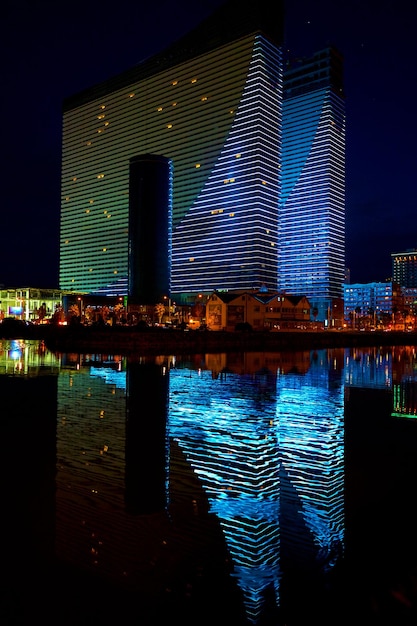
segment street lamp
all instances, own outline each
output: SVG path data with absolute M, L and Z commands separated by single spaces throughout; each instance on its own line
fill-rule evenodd
M 171 320 L 171 298 L 168 296 L 164 295 L 163 297 L 165 302 L 168 301 L 168 322 L 172 321 Z

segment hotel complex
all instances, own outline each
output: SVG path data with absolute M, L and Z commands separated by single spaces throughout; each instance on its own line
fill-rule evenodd
M 141 233 L 136 240 L 129 231 L 133 213 L 147 211 L 149 203 L 139 196 L 135 205 L 129 201 L 129 165 L 132 159 L 169 159 L 172 181 L 165 181 L 172 194 L 165 207 L 172 219 L 159 243 L 153 238 L 156 259 L 165 256 L 170 270 L 168 279 L 153 286 L 153 297 L 174 297 L 179 304 L 190 302 L 200 293 L 263 289 L 307 296 L 319 311 L 328 310 L 330 299 L 343 297 L 344 267 L 344 104 L 341 80 L 342 60 L 334 50 L 326 50 L 298 66 L 283 71 L 283 7 L 260 1 L 253 8 L 230 0 L 197 28 L 167 49 L 119 75 L 66 99 L 63 104 L 62 193 L 60 245 L 60 286 L 61 290 L 109 296 L 132 296 L 149 304 L 149 295 L 136 286 L 132 294 L 132 273 L 140 286 L 138 276 L 144 267 L 133 267 L 132 259 L 144 259 L 134 247 L 147 239 Z M 155 214 L 161 216 L 161 207 L 156 207 Z

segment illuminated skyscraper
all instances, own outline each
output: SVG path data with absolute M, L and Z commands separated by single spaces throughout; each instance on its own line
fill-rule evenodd
M 251 6 L 231 0 L 193 31 L 162 52 L 119 75 L 65 100 L 63 106 L 62 190 L 60 248 L 60 289 L 120 296 L 128 293 L 129 239 L 129 160 L 144 153 L 172 161 L 172 248 L 170 292 L 175 295 L 220 289 L 277 288 L 277 268 L 278 204 L 280 177 L 283 19 L 281 2 L 272 6 L 261 1 Z
M 417 288 L 417 248 L 408 249 L 404 252 L 392 253 L 391 256 L 392 259 L 393 281 L 403 287 L 410 288 Z
M 305 295 L 319 312 L 319 319 L 324 318 L 333 298 L 342 298 L 345 269 L 345 109 L 343 89 L 343 59 L 336 49 L 328 48 L 316 53 L 313 57 L 290 64 L 284 74 L 282 174 L 282 194 L 279 205 L 278 270 L 278 288 L 288 293 Z

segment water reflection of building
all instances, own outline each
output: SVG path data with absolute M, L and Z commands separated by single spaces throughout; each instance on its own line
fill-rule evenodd
M 0 374 L 31 376 L 46 375 L 60 372 L 60 357 L 47 350 L 43 342 L 33 340 L 11 339 L 4 339 L 0 341 Z
M 1 342 L 4 373 L 3 400 L 10 411 L 7 422 L 13 458 L 6 455 L 6 467 L 12 464 L 23 425 L 30 438 L 28 450 L 22 451 L 26 473 L 39 466 L 38 455 L 57 471 L 39 492 L 40 474 L 33 471 L 33 492 L 49 514 L 43 531 L 55 539 L 56 556 L 65 561 L 110 577 L 122 575 L 126 584 L 141 584 L 151 570 L 156 552 L 167 570 L 173 565 L 159 556 L 160 538 L 169 536 L 174 547 L 209 551 L 223 540 L 230 557 L 230 567 L 244 600 L 246 613 L 251 623 L 261 623 L 265 606 L 270 602 L 277 611 L 287 601 L 288 577 L 295 576 L 300 594 L 309 592 L 305 571 L 313 572 L 313 581 L 332 567 L 344 549 L 344 443 L 343 392 L 357 385 L 357 397 L 365 383 L 388 394 L 404 389 L 410 393 L 397 399 L 400 416 L 415 407 L 416 362 L 414 348 L 399 348 L 375 350 L 322 350 L 295 356 L 291 365 L 291 355 L 228 355 L 172 359 L 165 357 L 139 360 L 129 375 L 130 362 L 107 355 L 86 355 L 68 359 L 68 366 L 61 367 L 59 376 L 28 376 L 44 361 L 46 374 L 51 372 L 55 357 L 36 353 L 26 359 L 34 366 L 14 366 L 24 354 L 23 345 Z M 151 458 L 153 449 L 162 464 L 153 475 L 156 501 L 150 500 L 143 482 L 148 462 L 136 462 L 135 454 Z M 30 420 L 35 405 L 46 409 L 41 422 Z M 215 378 L 208 366 L 211 359 L 224 372 Z M 128 426 L 129 411 L 136 417 L 133 430 Z M 161 402 L 146 406 L 156 393 Z M 226 564 L 215 572 L 226 577 Z M 13 385 L 20 380 L 33 388 Z M 15 479 L 10 498 L 19 487 Z M 184 509 L 192 512 L 184 523 Z M 141 430 L 144 421 L 155 420 Z M 24 542 L 17 548 L 24 553 Z M 51 558 L 54 546 L 48 545 Z
M 214 353 L 205 355 L 205 366 L 211 371 L 214 378 L 228 373 L 241 374 L 255 374 L 263 370 L 268 370 L 273 373 L 285 373 L 292 371 L 302 373 L 306 373 L 311 365 L 312 353 L 309 349 L 305 351 L 262 352 Z
M 176 452 L 173 458 L 165 458 L 170 461 L 165 503 L 178 507 L 178 498 L 185 498 L 184 487 L 190 484 L 192 470 L 208 500 L 209 512 L 216 521 L 209 529 L 211 535 L 219 522 L 232 562 L 233 574 L 242 592 L 247 616 L 251 624 L 259 623 L 266 602 L 272 603 L 277 612 L 280 606 L 281 557 L 294 558 L 300 563 L 307 558 L 313 567 L 330 567 L 340 554 L 343 532 L 341 501 L 342 468 L 340 404 L 333 398 L 339 398 L 343 350 L 293 354 L 212 355 L 199 364 L 170 363 L 171 369 L 152 363 L 151 382 L 142 378 L 143 364 L 134 364 L 134 374 L 125 373 L 102 359 L 91 359 L 88 376 L 78 376 L 79 370 L 66 372 L 71 393 L 81 384 L 74 397 L 94 398 L 107 406 L 107 394 L 119 405 L 118 398 L 129 405 L 139 419 L 147 404 L 140 401 L 154 389 L 155 378 L 169 374 L 169 396 L 168 435 Z M 109 569 L 111 563 L 100 560 L 99 553 L 104 552 L 110 559 L 111 545 L 104 549 L 104 538 L 108 535 L 109 513 L 100 515 L 100 510 L 110 496 L 116 509 L 122 506 L 117 494 L 121 487 L 122 449 L 112 443 L 115 480 L 101 485 L 95 459 L 98 449 L 105 465 L 111 447 L 93 443 L 108 416 L 100 414 L 100 421 L 87 413 L 88 400 L 83 400 L 82 414 L 76 403 L 74 420 L 76 438 L 72 444 L 83 447 L 84 476 L 91 484 L 92 493 L 97 493 L 97 501 L 86 507 L 90 494 L 77 494 L 76 499 L 85 498 L 83 525 L 78 524 L 83 534 L 76 543 L 84 544 L 91 563 Z M 149 437 L 141 437 L 141 427 L 132 430 L 126 426 L 126 453 L 130 447 L 132 453 L 125 457 L 125 500 L 132 511 L 132 494 L 137 503 L 147 496 L 140 486 L 145 467 L 132 467 L 127 457 L 143 453 L 141 445 L 149 441 Z M 119 415 L 116 420 L 111 416 L 111 439 L 120 442 L 124 428 Z M 122 545 L 114 559 L 114 567 L 122 555 L 127 571 L 133 567 L 133 556 L 124 553 L 128 546 Z M 309 433 L 308 439 L 302 439 L 299 405 L 305 406 L 305 426 Z M 77 520 L 66 514 L 62 520 L 64 536 Z M 158 419 L 159 411 L 154 405 L 146 418 Z M 71 461 L 71 471 L 80 477 L 82 470 Z M 71 437 L 64 431 L 61 439 L 71 446 Z M 130 388 L 136 399 L 120 396 Z M 86 420 L 85 445 L 80 427 Z M 220 375 L 214 377 L 209 365 L 218 369 Z M 127 481 L 126 477 L 133 469 L 134 481 Z M 323 413 L 314 412 L 316 406 L 323 406 Z M 313 419 L 307 417 L 312 403 Z M 298 422 L 291 414 L 292 409 L 296 410 Z M 290 446 L 299 434 L 294 450 Z M 84 531 L 87 523 L 92 537 Z M 59 502 L 66 505 L 61 492 Z
M 318 354 L 318 365 L 312 367 L 304 377 L 293 374 L 278 377 L 277 412 L 279 423 L 279 433 L 281 501 L 281 515 L 280 519 L 283 569 L 292 572 L 298 580 L 301 590 L 306 571 L 314 572 L 316 580 L 328 573 L 344 553 L 344 393 L 340 368 L 324 367 L 320 363 L 327 351 Z M 305 601 L 310 591 L 306 588 L 302 591 Z
M 344 375 L 347 392 L 352 387 L 382 389 L 392 391 L 392 417 L 417 417 L 417 357 L 416 348 L 412 346 L 395 346 L 387 348 L 351 349 L 345 350 L 345 366 Z
M 175 439 L 198 477 L 208 497 L 210 510 L 219 519 L 233 563 L 234 573 L 243 592 L 247 615 L 252 623 L 256 624 L 261 612 L 265 592 L 272 587 L 278 605 L 280 575 L 279 516 L 279 477 L 278 432 L 276 412 L 276 376 L 269 372 L 244 376 L 231 374 L 224 378 L 213 379 L 210 372 L 191 372 L 187 385 L 184 385 L 184 372 L 172 369 L 170 382 L 171 396 L 169 419 L 169 436 Z
M 298 561 L 309 557 L 316 568 L 330 569 L 343 552 L 344 528 L 343 505 L 343 393 L 342 376 L 343 358 L 335 363 L 329 360 L 327 350 L 316 354 L 307 373 L 279 374 L 263 367 L 257 372 L 234 375 L 226 356 L 224 369 L 228 374 L 214 378 L 207 372 L 192 372 L 185 387 L 182 372 L 171 371 L 171 400 L 169 418 L 169 435 L 176 440 L 195 472 L 208 496 L 210 509 L 220 520 L 234 567 L 234 573 L 242 590 L 248 619 L 255 625 L 261 618 L 265 602 L 272 597 L 277 611 L 280 606 L 281 559 L 297 556 Z
M 54 557 L 56 435 L 57 387 L 57 372 L 55 360 L 52 356 L 38 354 L 36 350 L 31 354 L 31 346 L 12 341 L 0 341 L 1 453 L 0 469 L 2 480 L 2 530 L 3 536 L 1 556 L 2 564 L 1 624 L 30 624 L 34 615 L 44 614 L 45 595 L 41 590 L 48 588 L 49 570 Z

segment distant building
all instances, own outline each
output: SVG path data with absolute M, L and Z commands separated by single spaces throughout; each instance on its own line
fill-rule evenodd
M 354 321 L 359 319 L 366 320 L 368 325 L 375 325 L 377 320 L 381 320 L 385 316 L 391 317 L 395 313 L 404 310 L 404 298 L 400 286 L 392 281 L 386 282 L 381 282 L 346 284 L 344 288 L 344 314 L 345 320 L 349 320 L 354 326 Z
M 53 289 L 45 289 L 29 287 L 23 287 L 19 288 L 0 288 L 0 320 L 8 317 L 12 317 L 23 320 L 30 321 L 38 321 L 51 318 L 56 311 L 62 307 L 65 295 L 61 290 Z
M 393 281 L 397 283 L 402 287 L 413 288 L 417 288 L 417 249 L 410 249 L 403 252 L 393 253 L 391 254 L 392 262 L 392 267 Z
M 343 287 L 345 280 L 345 106 L 343 86 L 343 58 L 335 48 L 328 48 L 314 54 L 311 58 L 298 60 L 289 64 L 284 74 L 282 179 L 282 195 L 280 199 L 278 241 L 278 290 L 294 294 L 305 294 L 317 309 L 319 319 L 325 319 L 334 298 L 343 298 Z

